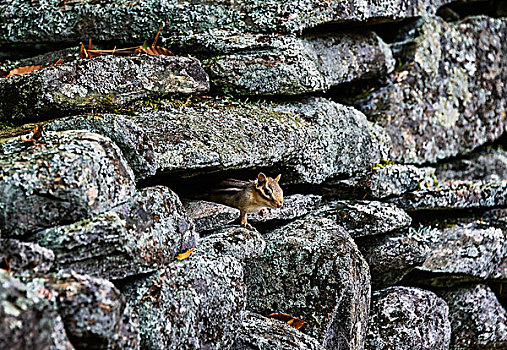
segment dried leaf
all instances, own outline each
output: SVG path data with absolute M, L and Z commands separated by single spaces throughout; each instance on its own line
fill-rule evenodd
M 41 139 L 42 138 L 43 130 L 42 126 L 38 125 L 35 125 L 34 129 L 31 136 L 23 135 L 20 136 L 21 141 L 26 142 L 31 142 L 35 145 L 37 141 Z
M 191 254 L 195 249 L 195 247 L 183 253 L 181 253 L 175 256 L 176 259 L 179 260 L 183 260 L 189 257 Z
M 48 65 L 36 65 L 24 66 L 12 69 L 13 70 L 9 71 L 7 75 L 5 75 L 5 78 L 7 78 L 18 75 L 26 74 L 34 71 L 39 70 L 57 65 L 62 63 L 64 61 L 60 58 L 58 61 L 52 64 Z
M 305 323 L 306 322 L 300 319 L 284 313 L 273 313 L 268 315 L 265 317 L 273 318 L 286 322 L 291 326 L 297 329 L 300 329 Z
M 165 48 L 158 46 L 152 47 L 154 46 L 151 47 L 143 48 L 138 52 L 145 53 L 151 55 L 163 55 L 170 56 L 174 54 L 169 50 Z
M 6 257 L 0 261 L 0 269 L 6 271 L 7 273 L 11 273 L 11 268 L 9 258 Z
M 163 26 L 162 22 L 159 27 L 158 31 L 153 42 L 151 46 L 152 48 L 156 47 L 156 44 L 158 40 L 161 30 Z

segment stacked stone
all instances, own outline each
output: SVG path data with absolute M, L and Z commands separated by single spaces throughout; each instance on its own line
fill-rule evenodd
M 185 1 L 147 0 L 138 2 L 108 1 L 15 0 L 0 4 L 0 73 L 22 65 L 50 64 L 62 58 L 63 64 L 0 80 L 0 122 L 11 127 L 0 131 L 0 348 L 105 349 L 420 349 L 505 348 L 507 337 L 504 284 L 507 277 L 507 155 L 505 151 L 507 59 L 507 23 L 501 1 L 490 1 L 481 14 L 457 20 L 477 8 L 472 1 L 457 6 L 445 0 L 371 1 Z M 191 197 L 201 190 L 196 184 L 229 176 L 254 176 L 259 171 L 283 173 L 284 208 L 270 210 L 265 216 L 249 213 L 249 221 L 259 230 L 249 230 L 234 224 L 239 210 Z M 153 37 L 162 23 L 158 45 L 167 46 L 178 55 L 101 56 L 80 60 L 76 44 L 89 38 L 104 46 L 111 42 L 135 45 Z M 44 47 L 48 50 L 68 48 L 10 62 L 22 48 Z M 306 321 L 300 330 L 266 315 L 276 313 Z M 19 136 L 30 132 L 36 123 L 43 125 L 43 136 L 28 142 Z M 188 258 L 178 255 L 195 248 Z

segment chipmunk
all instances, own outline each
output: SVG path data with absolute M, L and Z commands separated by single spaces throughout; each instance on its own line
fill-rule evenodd
M 256 180 L 244 181 L 233 179 L 226 180 L 220 183 L 220 188 L 212 190 L 208 196 L 209 200 L 230 206 L 240 210 L 240 223 L 244 226 L 252 230 L 252 226 L 247 223 L 247 213 L 256 211 L 262 208 L 268 207 L 273 208 L 281 208 L 283 204 L 283 192 L 278 183 L 280 179 L 281 175 L 279 175 L 274 179 L 263 174 L 259 173 Z

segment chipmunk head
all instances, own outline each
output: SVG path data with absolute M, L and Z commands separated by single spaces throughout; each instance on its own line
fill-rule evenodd
M 283 204 L 283 191 L 280 187 L 278 183 L 280 179 L 281 175 L 279 175 L 274 179 L 270 177 L 266 177 L 263 173 L 259 173 L 257 177 L 256 184 L 256 188 L 265 202 L 266 202 L 266 206 L 274 208 L 281 208 Z

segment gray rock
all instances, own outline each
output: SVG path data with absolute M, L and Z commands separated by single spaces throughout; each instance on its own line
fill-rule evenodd
M 271 318 L 267 318 L 252 312 L 246 311 L 243 316 L 240 331 L 231 349 L 234 350 L 322 350 L 323 348 L 317 340 L 297 330 L 285 322 Z
M 394 60 L 388 46 L 372 32 L 363 33 L 308 36 L 301 38 L 287 37 L 259 36 L 250 35 L 243 43 L 249 39 L 253 41 L 252 45 L 255 51 L 245 47 L 246 51 L 220 55 L 205 61 L 204 65 L 209 69 L 213 83 L 225 91 L 243 95 L 294 95 L 327 90 L 331 87 L 342 83 L 384 75 L 394 70 Z M 237 36 L 227 39 L 237 41 Z
M 507 179 L 503 179 L 496 182 L 484 183 L 480 181 L 452 181 L 442 182 L 435 186 L 408 193 L 398 198 L 389 199 L 388 201 L 406 210 L 439 209 L 456 209 L 479 208 L 489 208 L 505 206 L 507 203 Z
M 55 256 L 53 252 L 50 250 L 33 243 L 23 242 L 13 239 L 4 239 L 0 238 L 0 265 L 8 265 L 3 267 L 7 267 L 15 273 L 18 273 L 27 271 L 38 272 L 47 272 L 53 265 Z
M 378 199 L 401 195 L 407 192 L 433 185 L 435 181 L 434 173 L 435 169 L 430 167 L 420 168 L 412 165 L 392 164 L 375 164 L 371 170 L 365 174 L 347 179 L 328 182 L 324 187 L 323 194 L 327 196 L 338 196 L 344 198 L 353 198 L 362 199 L 366 197 Z
M 251 230 L 238 226 L 228 227 L 222 228 L 205 237 L 201 240 L 194 253 L 195 254 L 218 256 L 230 256 L 242 261 L 249 258 L 253 258 L 261 256 L 265 249 L 266 244 L 261 234 L 255 230 Z
M 142 349 L 224 349 L 231 346 L 239 331 L 241 322 L 241 313 L 244 309 L 246 298 L 246 290 L 243 281 L 243 270 L 239 261 L 231 257 L 195 256 L 175 262 L 151 276 L 130 283 L 124 292 L 127 298 L 139 316 Z
M 403 60 L 407 60 L 406 68 L 395 73 L 391 84 L 373 92 L 358 102 L 358 106 L 369 118 L 385 128 L 391 138 L 393 144 L 392 159 L 408 163 L 419 164 L 433 162 L 467 152 L 487 142 L 495 140 L 507 130 L 506 103 L 504 97 L 504 83 L 507 79 L 507 28 L 505 19 L 494 19 L 486 17 L 472 17 L 456 23 L 447 23 L 437 18 L 432 18 L 421 21 L 419 26 L 408 31 L 411 35 L 399 38 L 406 44 Z
M 492 183 L 501 181 L 507 179 L 507 152 L 501 149 L 487 149 L 457 160 L 439 165 L 436 171 L 436 176 L 440 181 L 459 180 L 469 180 L 480 181 L 484 183 Z
M 0 349 L 6 349 L 19 350 L 28 348 L 35 349 L 68 350 L 74 349 L 67 337 L 65 331 L 62 321 L 55 307 L 46 300 L 34 299 L 27 295 L 27 290 L 25 285 L 5 272 L 0 269 Z
M 422 266 L 418 267 L 416 270 L 430 272 L 436 274 L 457 275 L 456 278 L 464 280 L 471 279 L 489 279 L 498 269 L 502 260 L 507 254 L 507 232 L 505 233 L 500 229 L 492 227 L 486 224 L 476 223 L 469 224 L 460 224 L 440 230 L 434 230 L 433 232 L 439 243 L 435 244 Z M 432 281 L 433 284 L 446 283 L 436 276 Z M 502 277 L 507 279 L 507 275 Z M 442 279 L 446 279 L 445 275 Z
M 332 176 L 362 171 L 380 160 L 387 152 L 388 145 L 380 129 L 371 126 L 362 114 L 351 108 L 320 98 L 313 98 L 298 102 L 268 106 L 203 99 L 190 106 L 176 107 L 168 103 L 161 105 L 159 111 L 148 111 L 129 116 L 106 114 L 97 118 L 91 117 L 65 118 L 47 125 L 48 129 L 86 129 L 108 135 L 119 145 L 140 180 L 158 172 L 174 173 L 184 171 L 186 175 L 229 169 L 242 169 L 260 166 L 267 167 L 279 165 L 287 169 L 284 173 L 285 182 L 319 183 Z
M 100 56 L 93 59 L 84 59 L 58 65 L 31 73 L 0 80 L 0 95 L 5 96 L 0 101 L 0 121 L 7 121 L 18 124 L 52 118 L 56 115 L 68 115 L 73 112 L 120 108 L 138 99 L 156 98 L 172 93 L 187 94 L 209 91 L 209 79 L 197 60 L 193 58 L 170 56 L 153 56 L 145 54 L 125 57 L 109 56 Z
M 248 222 L 255 223 L 277 221 L 285 221 L 292 220 L 305 215 L 309 213 L 320 205 L 322 197 L 318 195 L 306 194 L 296 194 L 292 195 L 284 196 L 283 207 L 281 208 L 267 208 L 267 214 L 264 216 L 257 213 L 252 213 L 248 215 Z
M 412 221 L 411 217 L 403 210 L 391 204 L 375 201 L 332 201 L 324 205 L 316 211 L 317 215 L 327 217 L 333 220 L 339 225 L 343 226 L 353 238 L 367 236 L 382 234 L 408 227 Z
M 36 242 L 53 250 L 57 256 L 56 265 L 61 269 L 70 269 L 77 272 L 110 279 L 120 279 L 125 277 L 153 271 L 173 260 L 176 254 L 189 250 L 197 245 L 198 237 L 176 194 L 166 187 L 159 186 L 141 189 L 135 197 L 126 204 L 113 210 L 70 225 L 52 228 L 39 232 L 30 238 Z
M 419 232 L 409 228 L 407 235 L 405 232 L 373 237 L 369 236 L 358 239 L 356 241 L 360 251 L 369 265 L 371 276 L 371 284 L 373 289 L 381 289 L 395 284 L 416 267 L 422 265 L 430 251 L 429 245 L 423 240 L 428 237 L 424 235 L 420 238 L 414 233 Z
M 361 348 L 363 345 L 370 299 L 370 280 L 368 267 L 351 238 L 343 229 L 328 219 L 308 217 L 293 222 L 265 235 L 266 248 L 262 257 L 247 260 L 245 271 L 245 279 L 248 289 L 248 309 L 262 314 L 277 313 L 286 313 L 305 321 L 306 325 L 302 328 L 303 332 L 318 339 L 325 348 Z
M 503 349 L 507 348 L 507 313 L 489 287 L 484 285 L 476 285 L 478 286 L 467 288 L 460 288 L 439 293 L 449 306 L 449 315 L 452 330 L 451 345 L 450 349 Z
M 44 0 L 39 7 L 35 7 L 27 0 L 16 0 L 1 4 L 0 43 L 33 42 L 76 42 L 90 37 L 100 41 L 119 40 L 125 42 L 135 42 L 153 38 L 160 23 L 164 23 L 165 27 L 161 36 L 171 42 L 180 42 L 197 34 L 218 28 L 234 31 L 242 30 L 256 32 L 286 32 L 297 33 L 324 23 L 350 21 L 376 21 L 394 20 L 417 16 L 434 14 L 439 7 L 448 1 L 442 0 L 432 1 L 428 0 L 390 1 L 386 0 L 371 2 L 352 0 L 345 2 L 337 0 L 330 1 L 324 5 L 319 0 L 289 1 L 282 3 L 276 1 L 246 0 L 230 3 L 225 1 L 197 2 L 187 0 L 176 3 L 158 0 L 149 0 L 131 4 L 119 0 L 104 2 L 89 1 L 63 3 L 52 0 Z
M 42 299 L 46 298 L 54 301 L 57 305 L 69 338 L 76 349 L 139 349 L 139 336 L 137 325 L 131 321 L 125 299 L 117 288 L 109 281 L 72 272 L 45 276 L 41 278 L 36 278 L 27 285 L 33 295 L 37 294 Z
M 410 229 L 405 233 L 399 233 L 371 239 L 362 239 L 357 242 L 359 247 L 370 267 L 372 274 L 372 285 L 377 288 L 395 283 L 405 277 L 405 281 L 424 285 L 447 286 L 465 282 L 492 279 L 501 279 L 507 276 L 501 276 L 502 267 L 507 255 L 507 243 L 505 234 L 501 229 L 493 227 L 485 222 L 474 223 L 458 222 L 446 226 L 441 223 L 442 228 L 426 226 Z
M 239 216 L 239 210 L 222 204 L 200 200 L 193 201 L 188 201 L 183 203 L 188 216 L 194 221 L 196 232 L 209 231 L 214 230 L 224 226 L 236 220 Z
M 0 228 L 4 237 L 18 236 L 58 225 L 76 221 L 108 210 L 128 200 L 135 190 L 134 177 L 132 171 L 124 159 L 118 147 L 105 137 L 85 131 L 67 131 L 63 132 L 47 132 L 34 148 L 16 137 L 0 144 Z
M 413 349 L 440 350 L 448 349 L 451 336 L 451 329 L 448 317 L 449 309 L 445 302 L 432 292 L 416 288 L 402 287 L 393 287 L 374 292 L 372 296 L 372 306 L 365 350 L 395 349 L 404 350 Z

